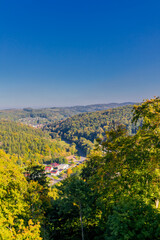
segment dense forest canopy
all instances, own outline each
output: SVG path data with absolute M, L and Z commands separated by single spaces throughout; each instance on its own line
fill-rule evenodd
M 47 160 L 62 156 L 64 157 L 70 154 L 73 149 L 70 145 L 57 139 L 53 140 L 51 138 L 47 132 L 24 125 L 23 124 L 5 120 L 1 120 L 0 123 L 0 148 L 4 150 L 6 151 L 4 152 L 11 154 L 11 155 L 15 154 L 17 157 L 17 161 L 20 163 L 31 158 L 31 157 L 38 160 L 37 161 L 42 163 Z
M 59 136 L 63 138 L 64 139 L 68 140 L 77 144 L 77 146 L 84 150 L 87 154 L 87 150 L 92 148 L 93 146 L 93 142 L 98 138 L 102 138 L 105 136 L 105 132 L 114 126 L 120 123 L 125 125 L 130 135 L 131 135 L 135 134 L 137 130 L 139 125 L 141 124 L 141 120 L 138 121 L 136 126 L 133 122 L 132 124 L 132 120 L 133 112 L 132 114 L 133 106 L 129 105 L 130 106 L 125 106 L 111 109 L 103 111 L 98 111 L 90 113 L 85 113 L 77 115 L 74 116 L 66 119 L 66 120 L 47 125 L 44 129 L 46 129 L 50 131 L 53 138 L 57 138 Z

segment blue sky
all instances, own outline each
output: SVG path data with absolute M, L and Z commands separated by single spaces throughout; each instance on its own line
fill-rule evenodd
M 105 0 L 42 0 L 35 1 L 27 0 L 0 0 L 0 108 L 24 107 L 28 106 L 37 107 L 83 105 L 101 103 L 132 101 L 138 101 L 160 95 L 160 1 L 135 0 L 133 1 L 115 0 L 111 1 Z

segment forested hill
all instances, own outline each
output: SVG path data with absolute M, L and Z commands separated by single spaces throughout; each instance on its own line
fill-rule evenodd
M 70 145 L 66 143 L 56 139 L 52 140 L 48 133 L 43 131 L 39 129 L 35 129 L 32 127 L 27 126 L 20 123 L 5 120 L 1 120 L 0 123 L 0 149 L 2 149 L 8 154 L 17 156 L 18 162 L 20 164 L 24 161 L 29 159 L 32 158 L 36 160 L 38 162 L 43 163 L 43 162 L 54 158 L 55 157 L 66 156 L 74 149 L 71 149 Z
M 88 149 L 92 148 L 94 140 L 98 138 L 102 138 L 105 134 L 106 131 L 110 129 L 113 125 L 118 123 L 126 125 L 130 135 L 134 134 L 136 132 L 138 124 L 136 127 L 132 122 L 132 116 L 133 116 L 132 112 L 133 106 L 129 105 L 127 106 L 109 109 L 104 111 L 98 111 L 90 113 L 85 113 L 73 116 L 73 117 L 68 118 L 65 120 L 57 123 L 49 124 L 44 128 L 52 133 L 50 135 L 54 138 L 58 137 L 56 136 L 61 136 L 63 139 L 68 140 L 75 143 L 79 147 L 80 147 L 86 154 Z M 140 121 L 137 123 L 140 124 Z
M 124 106 L 129 105 L 133 105 L 136 103 L 130 102 L 125 102 L 123 103 L 117 103 L 101 104 L 95 104 L 83 106 L 77 106 L 69 107 L 68 109 L 76 111 L 77 113 L 92 112 L 106 110 L 111 108 L 115 108 Z
M 132 104 L 133 105 L 135 103 L 129 103 L 123 102 L 125 103 L 118 103 L 102 104 L 98 104 L 83 106 L 63 107 L 44 108 L 40 109 L 27 108 L 21 109 L 16 109 L 0 110 L 0 119 L 5 119 L 22 122 L 23 123 L 33 125 L 42 124 L 46 124 L 46 123 L 58 121 L 66 119 L 68 117 L 70 117 L 80 113 L 88 112 L 92 112 L 96 111 L 105 110 L 109 108 L 111 108 L 128 105 L 128 104 Z

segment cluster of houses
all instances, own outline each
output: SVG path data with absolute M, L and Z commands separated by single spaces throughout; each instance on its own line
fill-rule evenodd
M 65 164 L 51 163 L 50 166 L 46 166 L 45 168 L 45 172 L 47 175 L 58 176 L 63 170 L 67 170 L 69 168 L 69 164 Z

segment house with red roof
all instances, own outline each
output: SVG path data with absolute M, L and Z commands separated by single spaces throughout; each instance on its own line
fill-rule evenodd
M 56 176 L 60 174 L 61 173 L 57 170 L 52 170 L 51 173 L 51 175 Z
M 53 170 L 53 167 L 51 166 L 46 166 L 45 168 L 45 172 L 49 172 Z

